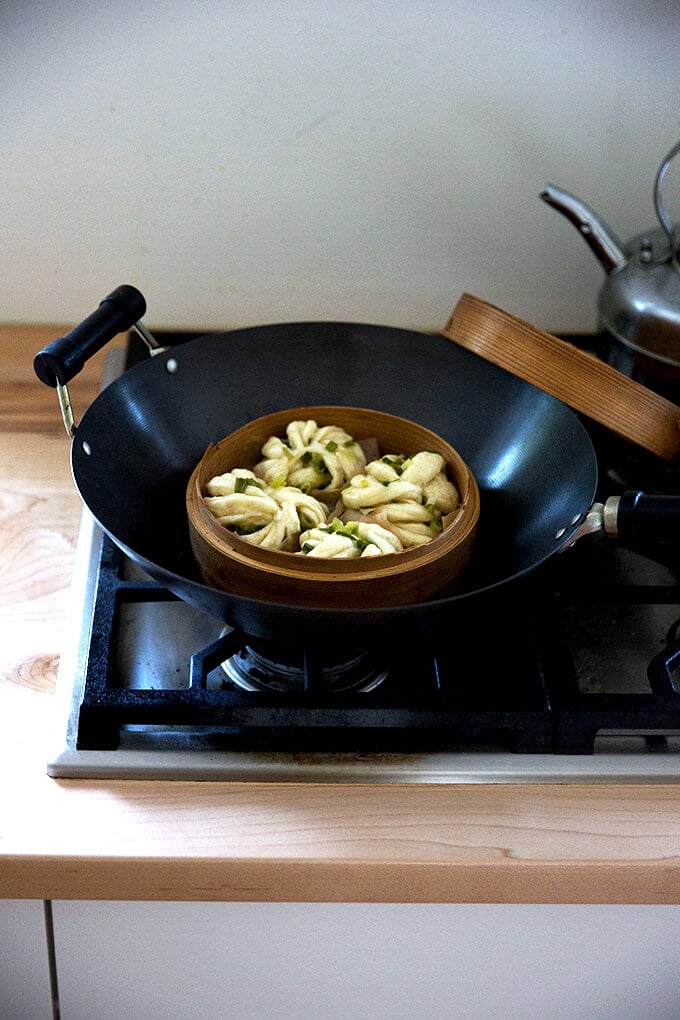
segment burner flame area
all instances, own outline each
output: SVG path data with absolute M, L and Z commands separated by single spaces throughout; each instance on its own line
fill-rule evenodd
M 388 674 L 388 669 L 377 663 L 371 653 L 363 650 L 349 656 L 345 654 L 340 661 L 330 661 L 325 658 L 312 655 L 309 651 L 284 649 L 277 646 L 257 646 L 253 643 L 245 645 L 222 663 L 221 667 L 228 681 L 247 691 L 275 691 L 285 694 L 366 692 L 373 690 L 383 682 Z

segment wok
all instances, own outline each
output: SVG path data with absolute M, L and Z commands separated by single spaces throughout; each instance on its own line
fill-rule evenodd
M 103 529 L 128 556 L 174 594 L 251 637 L 294 644 L 330 645 L 372 643 L 375 638 L 449 635 L 460 611 L 479 607 L 535 571 L 572 542 L 592 510 L 598 484 L 597 460 L 590 437 L 576 414 L 561 401 L 441 335 L 377 325 L 340 322 L 299 322 L 251 327 L 202 337 L 163 351 L 124 373 L 98 395 L 73 431 L 71 462 L 75 484 L 83 501 Z M 439 434 L 461 454 L 479 483 L 481 502 L 478 534 L 470 565 L 461 586 L 425 602 L 407 606 L 360 609 L 303 608 L 269 600 L 265 589 L 256 600 L 209 587 L 200 581 L 190 550 L 184 495 L 188 478 L 207 446 L 259 416 L 287 407 L 321 404 L 368 407 L 412 419 Z M 84 322 L 35 356 L 35 371 L 42 382 L 57 387 L 63 409 L 68 407 L 67 383 L 97 348 L 132 326 L 150 337 L 139 321 L 146 310 L 144 299 L 137 289 L 124 285 L 108 296 Z M 655 527 L 672 534 L 680 517 L 675 500 L 659 496 Z M 653 498 L 634 494 L 621 500 L 634 522 L 648 518 Z

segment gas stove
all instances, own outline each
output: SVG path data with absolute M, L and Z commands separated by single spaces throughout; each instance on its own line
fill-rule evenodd
M 455 619 L 447 646 L 352 647 L 339 653 L 252 641 L 166 591 L 126 557 L 83 510 L 72 588 L 72 615 L 58 673 L 56 731 L 46 770 L 53 777 L 376 783 L 567 782 L 680 782 L 680 562 L 674 551 L 625 548 L 609 539 L 592 536 L 551 561 L 548 567 L 468 619 Z M 115 351 L 106 368 L 112 379 L 133 355 Z M 613 458 L 606 437 L 594 437 L 604 459 Z M 621 466 L 609 465 L 604 473 L 609 489 Z

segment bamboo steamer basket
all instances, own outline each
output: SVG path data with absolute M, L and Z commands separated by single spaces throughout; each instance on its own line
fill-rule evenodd
M 192 550 L 203 581 L 213 587 L 261 600 L 295 605 L 335 608 L 374 608 L 413 604 L 426 600 L 452 585 L 464 572 L 472 551 L 480 510 L 479 490 L 474 477 L 457 451 L 432 431 L 407 419 L 370 409 L 336 406 L 310 406 L 283 410 L 257 418 L 208 448 L 191 475 L 185 494 Z M 205 487 L 210 478 L 237 467 L 252 468 L 261 458 L 261 448 L 271 435 L 283 436 L 290 421 L 313 419 L 319 426 L 338 425 L 358 441 L 375 439 L 381 454 L 411 455 L 423 450 L 439 452 L 446 463 L 447 476 L 459 491 L 461 503 L 440 535 L 428 543 L 391 554 L 353 559 L 325 559 L 263 548 L 222 527 L 211 514 L 204 501 Z

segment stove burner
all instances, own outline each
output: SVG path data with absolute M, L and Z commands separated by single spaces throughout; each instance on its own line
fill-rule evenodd
M 339 661 L 315 660 L 307 653 L 288 650 L 269 645 L 264 648 L 251 643 L 245 646 L 220 665 L 231 682 L 246 691 L 272 691 L 288 694 L 297 694 L 309 692 L 339 693 L 372 691 L 384 681 L 388 674 L 388 670 L 376 662 L 370 652 L 360 651 L 350 657 Z M 222 633 L 226 634 L 230 628 L 226 628 Z

